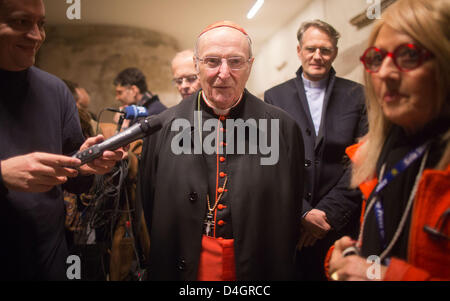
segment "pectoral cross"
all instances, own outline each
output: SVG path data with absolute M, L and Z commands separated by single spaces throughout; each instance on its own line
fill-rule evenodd
M 211 231 L 215 230 L 214 229 L 214 223 L 215 225 L 213 213 L 214 212 L 210 211 L 207 214 L 206 219 L 204 223 L 205 227 L 205 233 L 207 236 L 211 236 Z

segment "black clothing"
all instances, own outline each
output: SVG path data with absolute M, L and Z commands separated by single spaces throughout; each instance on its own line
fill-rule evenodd
M 149 92 L 145 92 L 142 97 L 141 100 L 135 105 L 145 107 L 147 110 L 148 116 L 157 115 L 167 109 L 160 101 L 158 95 L 153 95 Z M 129 126 L 133 125 L 140 120 L 144 118 L 145 117 L 141 117 L 131 120 L 130 121 Z
M 440 145 L 438 137 L 449 129 L 450 125 L 450 120 L 439 119 L 431 123 L 419 132 L 413 135 L 407 136 L 403 129 L 398 126 L 393 125 L 386 140 L 377 163 L 377 177 L 379 177 L 383 165 L 386 165 L 384 173 L 385 175 L 401 160 L 411 151 L 429 141 L 433 140 L 426 164 L 424 168 L 433 168 L 442 156 L 444 149 L 444 145 Z M 411 164 L 407 169 L 392 180 L 380 193 L 379 197 L 384 210 L 384 215 L 383 217 L 386 237 L 385 242 L 387 246 L 390 243 L 394 236 L 406 207 L 419 170 L 422 159 L 421 157 Z M 381 255 L 385 248 L 382 244 L 374 209 L 372 208 L 366 218 L 364 229 L 361 253 L 365 257 L 373 255 Z M 411 217 L 411 211 L 399 238 L 388 256 L 407 260 L 409 235 L 410 231 Z M 372 200 L 373 194 L 368 199 Z
M 215 200 L 217 174 L 220 170 L 226 173 L 228 178 L 222 203 L 227 206 L 226 210 L 217 213 L 225 222 L 224 226 L 217 225 L 216 237 L 234 238 L 234 245 L 237 280 L 280 280 L 293 279 L 295 247 L 299 237 L 303 175 L 303 141 L 300 130 L 294 121 L 282 111 L 261 101 L 246 91 L 240 103 L 231 110 L 227 118 L 246 121 L 253 119 L 258 123 L 260 119 L 268 120 L 267 132 L 270 146 L 271 129 L 270 125 L 273 120 L 279 119 L 279 161 L 274 165 L 261 165 L 260 159 L 265 156 L 259 154 L 235 154 L 225 153 L 220 155 L 203 153 L 195 155 L 192 145 L 200 135 L 195 135 L 199 128 L 194 120 L 194 112 L 197 108 L 198 92 L 177 105 L 159 115 L 164 121 L 162 129 L 145 141 L 139 175 L 137 195 L 142 201 L 150 233 L 151 244 L 149 260 L 150 278 L 156 280 L 196 280 L 197 276 L 205 217 L 207 213 L 207 195 L 210 195 L 211 208 Z M 186 144 L 185 140 L 179 140 L 181 134 L 187 134 L 189 143 L 187 147 L 193 154 L 174 154 L 172 145 Z M 180 129 L 171 130 L 175 120 L 183 119 L 190 125 L 179 133 Z M 213 117 L 213 112 L 201 104 L 201 111 L 205 118 Z M 249 139 L 247 134 L 245 142 L 248 151 Z M 206 131 L 203 136 L 204 142 L 208 139 Z M 215 119 L 212 124 L 218 124 L 219 120 Z M 225 179 L 220 179 L 220 188 Z
M 359 228 L 359 216 L 361 200 L 361 195 L 358 190 L 349 190 L 350 176 L 349 160 L 345 154 L 345 149 L 356 142 L 358 137 L 363 136 L 367 131 L 367 121 L 363 87 L 359 84 L 336 76 L 334 69 L 330 70 L 329 77 L 323 104 L 321 123 L 317 137 L 311 115 L 302 77 L 303 70 L 301 66 L 297 73 L 297 77 L 272 88 L 265 92 L 264 98 L 266 102 L 279 107 L 289 113 L 295 120 L 301 129 L 305 145 L 305 178 L 304 189 L 303 214 L 314 208 L 325 212 L 332 229 L 324 239 L 318 240 L 313 247 L 304 247 L 298 255 L 299 259 L 298 276 L 300 280 L 326 280 L 323 267 L 325 256 L 330 246 L 343 235 L 348 235 L 355 237 Z
M 3 144 L 0 148 L 0 160 L 5 160 L 9 158 L 34 152 L 41 152 L 70 155 L 76 152 L 84 140 L 81 130 L 75 101 L 65 84 L 57 78 L 35 67 L 19 72 L 0 71 L 0 140 Z M 0 191 L 0 236 L 2 240 L 0 250 L 0 257 L 2 264 L 0 279 L 49 280 L 66 280 L 66 271 L 67 247 L 64 232 L 65 212 L 61 185 L 45 193 L 27 193 L 5 190 Z M 83 191 L 91 185 L 93 177 L 80 177 L 69 180 L 63 188 L 74 193 Z
M 167 109 L 160 101 L 158 95 L 151 95 L 150 93 L 146 92 L 138 103 L 137 105 L 146 107 L 146 108 L 148 112 L 149 116 L 154 115 L 156 115 L 162 112 Z

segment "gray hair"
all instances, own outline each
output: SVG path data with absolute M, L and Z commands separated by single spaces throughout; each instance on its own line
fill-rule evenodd
M 301 25 L 297 33 L 297 38 L 300 45 L 302 44 L 302 39 L 305 32 L 311 27 L 313 27 L 319 29 L 323 31 L 330 37 L 333 42 L 334 46 L 337 47 L 338 41 L 339 40 L 341 36 L 337 30 L 329 24 L 321 20 L 317 19 L 312 21 L 307 21 L 301 24 Z

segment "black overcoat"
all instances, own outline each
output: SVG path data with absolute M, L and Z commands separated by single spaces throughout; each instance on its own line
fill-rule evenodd
M 279 159 L 276 165 L 260 165 L 261 155 L 240 154 L 227 154 L 227 161 L 229 165 L 228 186 L 230 190 L 228 198 L 231 202 L 231 208 L 237 280 L 286 280 L 293 279 L 295 250 L 299 235 L 303 186 L 303 164 L 304 158 L 303 141 L 300 129 L 293 119 L 281 110 L 264 102 L 245 91 L 243 98 L 235 112 L 235 116 L 244 120 L 279 119 Z M 200 255 L 204 220 L 207 211 L 206 196 L 208 190 L 207 171 L 204 154 L 187 154 L 175 155 L 171 148 L 172 141 L 179 132 L 170 130 L 175 119 L 180 118 L 188 120 L 192 126 L 191 133 L 194 138 L 194 111 L 197 105 L 197 94 L 185 100 L 159 115 L 163 122 L 162 129 L 145 140 L 138 185 L 138 196 L 142 201 L 151 239 L 149 273 L 151 280 L 196 280 Z
M 303 213 L 315 208 L 325 212 L 328 220 L 333 229 L 325 240 L 317 242 L 315 248 L 305 249 L 302 257 L 305 261 L 305 265 L 301 267 L 304 279 L 315 280 L 323 279 L 323 258 L 330 245 L 337 239 L 343 235 L 355 235 L 359 227 L 359 217 L 361 198 L 359 191 L 349 189 L 350 170 L 348 158 L 345 154 L 345 148 L 357 142 L 357 138 L 362 137 L 367 131 L 367 121 L 364 92 L 363 86 L 355 82 L 337 77 L 333 68 L 331 68 L 323 106 L 321 124 L 317 136 L 311 116 L 302 78 L 303 69 L 299 68 L 296 77 L 266 91 L 264 97 L 265 102 L 279 107 L 289 113 L 296 121 L 300 127 L 304 138 L 305 154 L 305 185 L 304 190 Z

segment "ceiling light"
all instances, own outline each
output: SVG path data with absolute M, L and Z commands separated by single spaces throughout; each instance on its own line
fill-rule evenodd
M 264 0 L 257 0 L 253 7 L 250 10 L 247 15 L 248 20 L 249 19 L 252 19 L 257 13 L 260 9 L 264 3 Z

